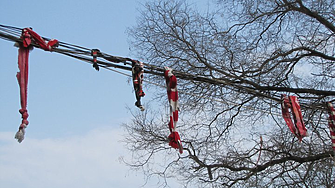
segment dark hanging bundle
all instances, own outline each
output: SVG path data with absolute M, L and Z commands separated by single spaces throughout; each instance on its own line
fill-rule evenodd
M 141 103 L 141 97 L 144 97 L 145 95 L 145 94 L 142 89 L 143 75 L 144 71 L 143 67 L 143 63 L 139 61 L 135 60 L 131 60 L 132 64 L 132 74 L 133 84 L 135 92 L 136 100 L 135 105 L 143 111 L 145 110 Z

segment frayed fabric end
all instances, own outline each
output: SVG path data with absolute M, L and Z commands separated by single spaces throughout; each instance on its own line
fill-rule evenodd
M 146 110 L 145 109 L 144 106 L 141 105 L 140 101 L 136 101 L 138 102 L 135 102 L 135 106 L 137 107 L 142 111 Z
M 144 111 L 146 109 L 142 106 L 139 107 L 141 111 Z
M 25 128 L 20 128 L 16 134 L 15 135 L 15 139 L 17 139 L 20 144 L 24 139 L 25 132 Z

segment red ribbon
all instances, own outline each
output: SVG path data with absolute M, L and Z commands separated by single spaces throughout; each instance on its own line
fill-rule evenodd
M 170 106 L 170 117 L 169 126 L 170 134 L 168 137 L 170 146 L 176 149 L 178 149 L 181 154 L 183 153 L 183 149 L 179 134 L 176 130 L 176 124 L 178 120 L 178 112 L 179 108 L 178 97 L 177 84 L 177 80 L 176 76 L 172 74 L 172 69 L 165 67 L 166 70 L 164 75 L 165 75 L 166 82 L 167 88 L 167 93 Z
M 16 76 L 17 78 L 20 89 L 20 94 L 21 108 L 19 111 L 22 117 L 22 121 L 20 127 L 19 125 L 19 130 L 16 134 L 15 137 L 20 143 L 23 141 L 25 132 L 25 128 L 27 127 L 29 123 L 28 119 L 27 102 L 28 77 L 29 63 L 28 65 L 29 55 L 29 50 L 31 49 L 31 45 L 32 41 L 36 42 L 41 48 L 47 51 L 54 49 L 52 48 L 58 45 L 58 41 L 54 39 L 49 41 L 47 44 L 37 33 L 33 31 L 29 28 L 25 28 L 22 32 L 21 38 L 22 40 L 22 44 L 19 44 L 18 57 L 18 65 L 19 71 Z
M 28 65 L 29 53 L 29 49 L 28 47 L 24 47 L 24 45 L 20 44 L 19 49 L 18 61 L 18 65 L 19 71 L 16 76 L 17 78 L 20 89 L 20 93 L 21 109 L 18 111 L 21 113 L 22 119 L 21 125 L 19 126 L 19 130 L 15 138 L 17 138 L 19 142 L 22 142 L 24 134 L 24 129 L 26 128 L 29 123 L 27 119 L 29 115 L 28 116 L 27 105 L 27 96 L 28 76 Z M 26 40 L 26 44 L 29 44 L 29 40 Z M 27 38 L 27 35 L 23 36 Z
M 330 131 L 331 138 L 333 150 L 335 151 L 335 111 L 333 105 L 329 102 L 327 102 L 327 106 L 329 110 L 328 109 L 329 116 L 328 123 Z
M 307 130 L 305 127 L 303 120 L 300 106 L 296 96 L 286 96 L 284 93 L 282 96 L 282 101 L 281 105 L 282 111 L 282 115 L 286 123 L 293 134 L 298 137 L 299 141 L 302 141 L 302 138 L 306 136 L 307 136 Z M 291 115 L 289 111 L 289 108 L 291 112 L 293 117 L 294 123 L 292 122 Z
M 43 50 L 48 51 L 52 51 L 53 48 L 58 46 L 58 40 L 54 39 L 52 39 L 46 43 L 44 39 L 39 35 L 31 29 L 29 28 L 25 28 L 23 31 L 24 34 L 23 35 L 29 34 L 33 39 Z M 23 41 L 24 47 L 28 47 L 30 43 L 29 44 L 25 44 Z

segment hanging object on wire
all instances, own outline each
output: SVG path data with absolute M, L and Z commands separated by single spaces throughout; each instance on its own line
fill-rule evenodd
M 140 111 L 144 111 L 145 109 L 141 103 L 141 97 L 144 97 L 145 95 L 142 88 L 143 76 L 144 71 L 143 67 L 143 63 L 139 61 L 135 60 L 131 60 L 132 64 L 132 74 L 133 84 L 135 92 L 136 99 L 135 106 L 136 106 L 142 110 Z
M 44 50 L 47 51 L 52 51 L 53 48 L 58 47 L 59 43 L 58 40 L 54 39 L 49 40 L 46 44 L 46 41 L 44 39 L 30 28 L 25 28 L 24 30 L 23 28 L 23 33 L 26 33 L 30 35 L 31 37 L 31 39 L 26 39 L 27 40 L 29 40 L 29 45 L 32 39 L 40 47 Z M 25 44 L 25 40 L 23 42 L 24 46 Z
M 282 101 L 281 105 L 282 111 L 282 115 L 286 123 L 291 131 L 299 140 L 301 142 L 303 137 L 307 136 L 307 130 L 305 127 L 303 120 L 300 106 L 296 96 L 287 96 L 284 94 L 282 94 Z M 291 112 L 293 117 L 294 123 L 292 122 L 291 115 L 289 111 L 289 108 Z
M 31 48 L 32 50 L 32 42 L 34 42 L 42 48 L 47 51 L 51 51 L 54 47 L 58 45 L 58 41 L 54 39 L 49 41 L 48 43 L 45 43 L 44 39 L 43 39 L 36 33 L 29 28 L 25 28 L 22 32 L 21 38 L 23 42 L 19 44 L 18 57 L 18 65 L 19 71 L 16 76 L 17 78 L 20 89 L 20 94 L 21 108 L 19 111 L 22 117 L 22 121 L 18 131 L 15 136 L 15 140 L 16 138 L 20 144 L 24 140 L 25 130 L 29 123 L 28 119 L 27 102 L 28 77 L 29 67 L 28 68 L 29 64 L 28 62 L 29 58 L 29 52 Z
M 335 111 L 333 106 L 331 102 L 327 102 L 326 105 L 327 103 L 329 117 L 328 119 L 328 123 L 330 131 L 330 133 L 332 144 L 333 151 L 335 152 Z
M 170 146 L 176 149 L 178 149 L 181 154 L 183 153 L 183 147 L 181 142 L 179 133 L 176 130 L 176 126 L 178 119 L 179 104 L 178 99 L 177 83 L 177 79 L 175 75 L 172 73 L 172 69 L 168 67 L 165 67 L 165 73 L 164 73 L 166 81 L 168 100 L 169 100 L 170 112 L 170 117 L 169 126 L 170 134 L 168 137 Z
M 91 50 L 91 54 L 93 57 L 93 67 L 98 71 L 99 71 L 99 67 L 97 63 L 98 52 L 99 54 L 100 52 L 101 51 L 97 49 L 93 49 Z

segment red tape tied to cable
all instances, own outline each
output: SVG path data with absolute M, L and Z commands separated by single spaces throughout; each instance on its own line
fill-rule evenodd
M 328 112 L 329 116 L 328 123 L 329 126 L 331 139 L 333 151 L 335 152 L 335 111 L 333 106 L 331 102 L 327 102 Z
M 21 109 L 19 111 L 22 117 L 22 121 L 18 131 L 15 136 L 19 143 L 23 141 L 25 133 L 25 129 L 29 123 L 28 119 L 27 102 L 28 79 L 29 62 L 28 64 L 29 56 L 29 52 L 32 47 L 32 42 L 34 42 L 38 45 L 43 49 L 47 51 L 51 51 L 54 47 L 58 46 L 58 40 L 53 39 L 46 43 L 45 40 L 30 28 L 25 28 L 22 32 L 21 38 L 22 40 L 22 44 L 19 44 L 18 57 L 18 65 L 19 71 L 16 76 L 19 84 L 20 92 Z
M 172 69 L 168 67 L 165 67 L 165 76 L 167 89 L 167 93 L 170 107 L 170 118 L 169 125 L 170 135 L 168 136 L 169 144 L 172 148 L 178 149 L 181 154 L 183 153 L 183 148 L 180 137 L 179 133 L 176 130 L 176 126 L 178 119 L 178 113 L 179 109 L 178 96 L 177 84 L 177 80 L 176 76 L 172 74 Z
M 282 115 L 286 123 L 291 131 L 299 140 L 301 142 L 303 137 L 307 136 L 307 130 L 305 127 L 303 120 L 300 106 L 296 96 L 286 96 L 284 93 L 282 96 L 282 101 L 281 105 L 282 111 Z M 294 122 L 292 121 L 291 117 L 290 110 L 292 114 Z

